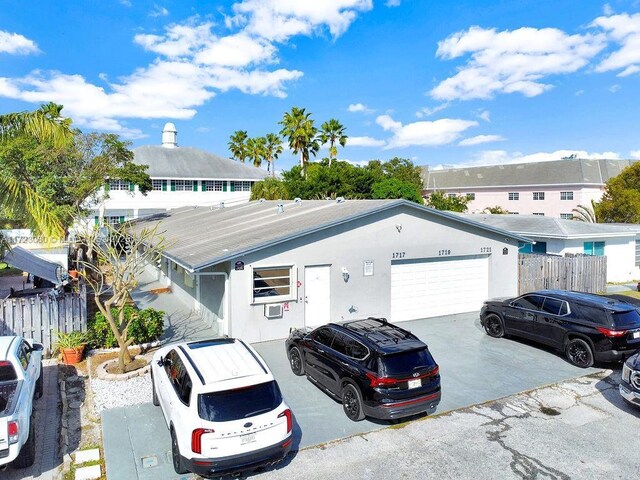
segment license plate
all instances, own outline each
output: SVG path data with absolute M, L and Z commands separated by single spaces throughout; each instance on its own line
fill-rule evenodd
M 633 332 L 633 336 L 634 340 L 636 338 L 640 338 L 640 331 L 635 331 L 637 332 Z
M 413 380 L 408 380 L 408 389 L 411 389 L 420 387 L 422 384 L 422 383 L 421 379 L 417 379 Z
M 255 433 L 249 433 L 251 434 L 242 435 L 240 436 L 242 445 L 250 443 L 255 441 Z

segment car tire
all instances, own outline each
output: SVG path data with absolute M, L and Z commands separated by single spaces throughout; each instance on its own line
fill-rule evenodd
M 594 357 L 592 349 L 589 344 L 585 340 L 578 338 L 573 338 L 568 341 L 565 348 L 566 357 L 570 363 L 578 367 L 583 368 L 591 367 L 594 363 Z
M 359 389 L 351 383 L 347 383 L 342 390 L 342 398 L 343 410 L 348 418 L 353 421 L 362 421 L 365 417 L 362 406 L 362 398 Z
M 152 402 L 154 406 L 158 406 L 160 405 L 156 390 L 155 383 L 155 382 L 152 371 L 151 372 L 152 392 Z
M 305 374 L 305 370 L 304 367 L 301 353 L 298 347 L 293 346 L 289 351 L 288 358 L 289 356 L 289 362 L 292 372 L 297 376 L 301 376 Z
M 502 320 L 499 315 L 495 314 L 490 314 L 485 317 L 484 322 L 483 321 L 485 331 L 488 335 L 494 338 L 500 338 L 504 337 L 504 325 Z
M 171 431 L 172 457 L 172 461 L 174 469 L 177 474 L 183 474 L 188 473 L 188 470 L 183 467 L 182 462 L 182 458 L 180 454 L 179 448 L 176 435 L 174 430 L 172 426 Z
M 34 397 L 38 399 L 42 397 L 43 393 L 43 387 L 44 373 L 42 369 L 42 363 L 40 366 L 40 375 L 36 382 L 36 384 L 34 393 Z
M 32 413 L 30 420 L 29 435 L 26 443 L 22 447 L 17 457 L 13 462 L 13 467 L 20 469 L 29 467 L 33 465 L 35 458 L 35 445 L 36 441 L 35 434 L 35 415 Z

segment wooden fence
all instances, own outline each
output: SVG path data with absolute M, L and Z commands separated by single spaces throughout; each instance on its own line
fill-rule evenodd
M 570 290 L 593 293 L 603 293 L 606 289 L 607 256 L 593 256 L 577 254 L 562 257 L 558 256 L 529 254 L 519 254 L 519 271 L 518 290 L 520 294 L 536 290 L 549 289 L 555 289 Z
M 87 323 L 86 289 L 83 284 L 78 293 L 66 293 L 55 296 L 51 293 L 47 293 L 25 297 L 9 298 L 0 301 L 0 335 L 21 335 L 27 338 L 31 338 L 43 344 L 47 352 L 51 351 L 52 343 L 55 339 L 55 330 L 67 333 L 75 330 L 86 331 Z

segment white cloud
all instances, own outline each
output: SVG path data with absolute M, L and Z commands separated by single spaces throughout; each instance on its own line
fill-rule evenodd
M 603 6 L 603 13 L 608 16 L 613 14 L 613 9 L 610 4 L 606 3 Z
M 418 118 L 422 118 L 426 116 L 430 116 L 447 108 L 449 105 L 448 103 L 444 103 L 431 108 L 425 107 L 415 113 Z
M 611 93 L 615 93 L 619 91 L 621 88 L 622 87 L 618 84 L 613 84 L 609 89 L 609 90 Z
M 568 35 L 560 30 L 552 28 L 522 28 L 511 31 L 500 31 L 474 26 L 465 31 L 458 32 L 438 43 L 437 57 L 447 60 L 470 55 L 468 60 L 455 75 L 443 81 L 429 92 L 432 97 L 441 100 L 489 99 L 500 93 L 511 93 L 518 92 L 529 97 L 536 96 L 551 88 L 550 84 L 542 82 L 544 78 L 553 75 L 572 73 L 583 67 L 606 46 L 604 36 L 600 34 Z
M 503 141 L 506 139 L 500 135 L 480 135 L 468 138 L 463 140 L 458 143 L 459 146 L 473 146 L 481 144 L 495 142 L 499 141 Z
M 582 150 L 559 150 L 552 152 L 540 152 L 529 154 L 524 154 L 520 152 L 508 152 L 504 150 L 489 150 L 475 154 L 473 160 L 453 165 L 437 165 L 432 169 L 451 168 L 459 168 L 479 166 L 507 164 L 521 163 L 540 162 L 559 160 L 570 157 L 574 154 L 577 158 L 584 159 L 621 159 L 620 154 L 616 152 L 589 152 Z
M 357 103 L 355 104 L 350 104 L 347 109 L 348 111 L 353 113 L 360 112 L 367 114 L 373 113 L 374 111 L 375 110 L 369 108 L 365 105 L 361 103 Z
M 636 150 L 634 151 L 630 151 L 630 158 L 633 159 L 640 159 L 640 150 Z
M 490 123 L 491 121 L 490 116 L 490 112 L 487 110 L 483 110 L 478 113 L 478 118 L 479 118 L 484 121 Z
M 162 7 L 154 3 L 154 7 L 149 16 L 154 17 L 165 17 L 169 15 L 169 10 L 164 7 Z
M 0 30 L 0 53 L 7 53 L 13 55 L 25 55 L 38 53 L 40 52 L 35 42 L 17 33 L 12 33 Z
M 617 76 L 624 77 L 640 71 L 640 14 L 628 15 L 630 14 L 621 14 L 596 18 L 591 26 L 602 28 L 606 33 L 610 40 L 619 44 L 620 48 L 609 55 L 596 67 L 596 72 L 603 72 L 615 70 L 622 70 Z
M 388 0 L 385 2 L 385 6 L 390 7 L 396 7 L 400 6 L 401 2 L 401 0 Z
M 349 137 L 347 142 L 347 146 L 352 147 L 350 146 L 357 147 L 379 147 L 387 145 L 385 141 L 366 136 L 359 136 L 361 137 L 355 136 L 357 137 Z
M 395 121 L 388 115 L 381 115 L 376 118 L 376 122 L 385 130 L 393 133 L 393 137 L 388 141 L 385 149 L 389 149 L 397 147 L 420 146 L 434 146 L 445 145 L 453 142 L 461 136 L 461 133 L 471 127 L 479 125 L 476 121 L 470 121 L 458 119 L 441 119 L 434 121 L 421 121 L 402 125 L 402 123 Z
M 575 92 L 575 96 L 580 96 L 584 94 L 585 92 L 585 90 L 583 89 L 581 89 Z

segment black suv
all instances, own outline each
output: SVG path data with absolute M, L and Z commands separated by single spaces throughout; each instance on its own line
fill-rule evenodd
M 622 371 L 621 382 L 619 386 L 619 390 L 624 399 L 636 406 L 640 408 L 640 350 L 634 355 L 625 361 Z
M 342 402 L 347 417 L 354 421 L 362 420 L 366 416 L 382 419 L 395 419 L 426 412 L 432 413 L 441 400 L 439 368 L 425 344 L 410 332 L 387 322 L 385 318 L 369 318 L 328 324 L 311 331 L 298 329 L 292 331 L 286 342 L 287 353 L 293 373 L 300 376 L 306 374 L 309 379 L 332 397 Z
M 497 338 L 507 335 L 522 337 L 554 347 L 564 352 L 571 363 L 579 367 L 590 367 L 596 361 L 608 362 L 621 361 L 630 356 L 640 347 L 640 314 L 636 306 L 621 300 L 598 295 L 560 290 L 546 290 L 528 293 L 517 298 L 489 300 L 484 303 L 480 315 L 481 322 L 487 334 Z

